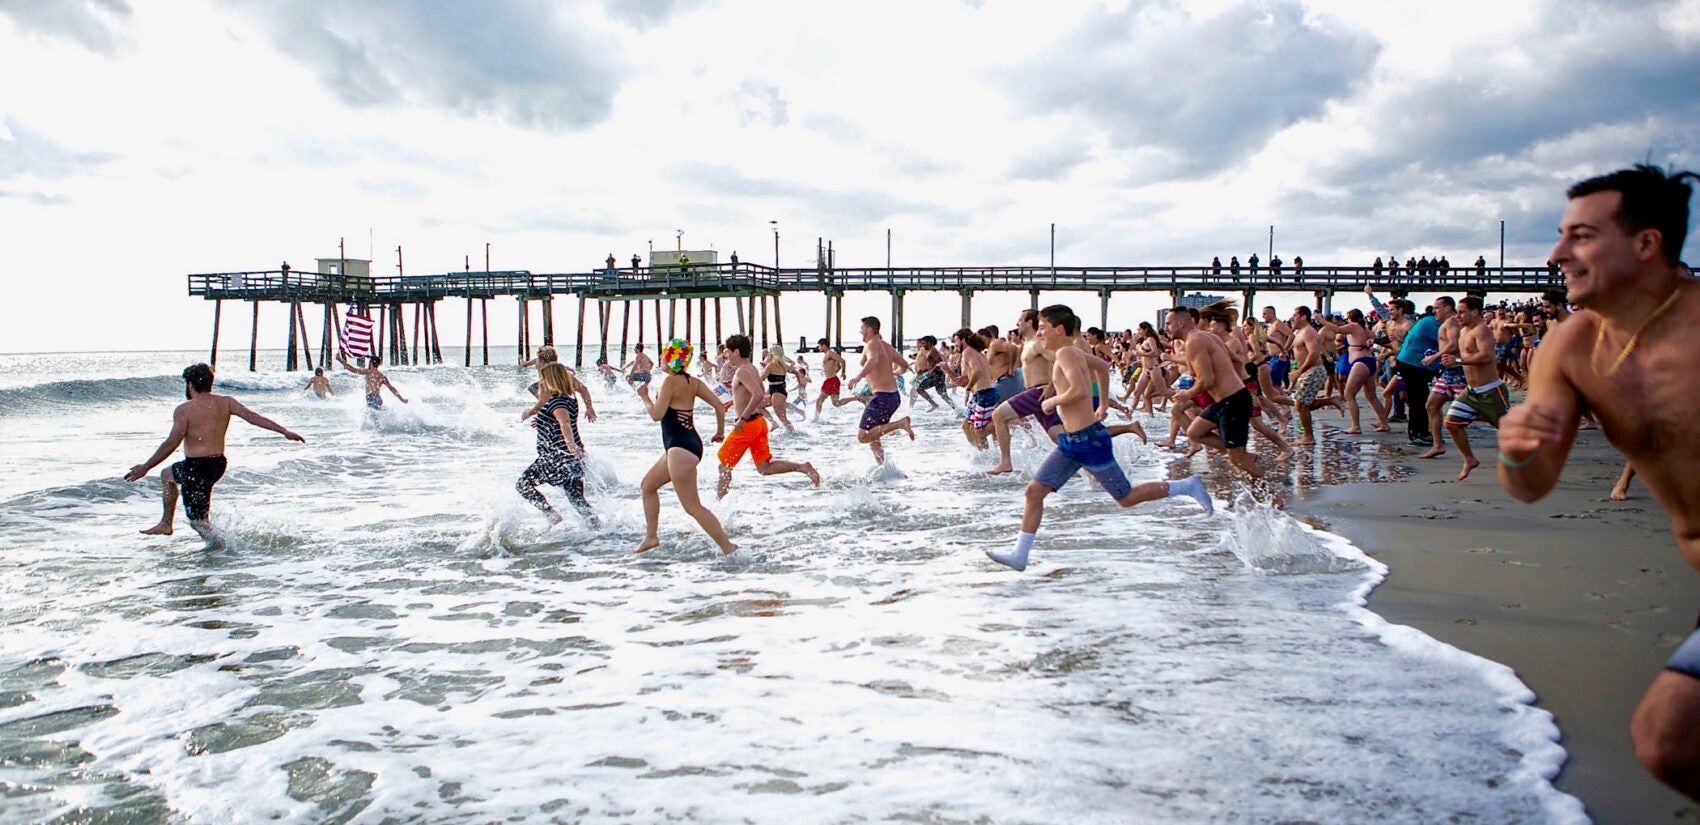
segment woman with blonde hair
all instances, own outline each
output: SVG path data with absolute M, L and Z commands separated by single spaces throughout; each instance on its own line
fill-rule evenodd
M 794 432 L 794 428 L 789 420 L 786 385 L 787 378 L 796 370 L 793 363 L 786 355 L 782 344 L 774 344 L 764 354 L 762 361 L 762 370 L 767 389 L 769 408 L 788 432 Z
M 703 442 L 694 425 L 694 407 L 699 399 L 709 405 L 716 417 L 716 432 L 712 441 L 723 441 L 725 433 L 725 407 L 705 382 L 689 375 L 688 369 L 693 352 L 690 342 L 675 338 L 662 349 L 661 368 L 666 374 L 655 399 L 651 401 L 647 384 L 638 388 L 638 395 L 652 419 L 660 422 L 664 453 L 645 475 L 640 485 L 645 521 L 645 537 L 633 553 L 643 553 L 658 546 L 659 488 L 671 483 L 680 504 L 698 523 L 725 555 L 737 550 L 714 513 L 701 503 L 697 487 L 697 469 L 703 453 Z
M 579 384 L 565 366 L 551 361 L 540 368 L 539 405 L 522 416 L 522 420 L 533 412 L 537 413 L 532 425 L 537 430 L 537 458 L 522 474 L 516 483 L 518 493 L 547 515 L 552 526 L 563 519 L 537 488 L 543 483 L 562 487 L 572 503 L 593 527 L 599 524 L 584 495 L 584 465 L 585 449 L 579 434 L 577 420 L 579 408 L 574 386 Z

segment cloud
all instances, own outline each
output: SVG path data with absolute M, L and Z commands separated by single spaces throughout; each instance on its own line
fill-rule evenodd
M 40 206 L 53 206 L 66 205 L 70 203 L 70 199 L 65 196 L 38 192 L 17 192 L 0 190 L 0 199 L 11 199 L 24 200 Z
M 605 6 L 609 16 L 644 32 L 658 26 L 672 17 L 708 5 L 704 0 L 606 0 Z
M 1064 179 L 1072 169 L 1089 159 L 1091 150 L 1083 141 L 1065 138 L 1051 142 L 1017 159 L 1008 174 L 1009 179 L 1054 182 Z
M 48 37 L 69 40 L 99 54 L 112 57 L 129 41 L 124 28 L 133 14 L 126 0 L 58 0 L 52 3 L 41 0 L 0 0 L 0 14 L 12 19 L 20 29 Z
M 841 231 L 857 225 L 870 225 L 900 214 L 919 215 L 945 225 L 959 225 L 969 219 L 969 213 L 965 210 L 900 198 L 878 190 L 831 190 L 787 181 L 756 177 L 722 165 L 698 163 L 684 163 L 673 166 L 668 177 L 696 190 L 721 197 L 740 198 L 764 198 L 788 201 L 787 214 L 807 213 L 832 231 Z
M 506 215 L 485 224 L 484 229 L 490 232 L 582 233 L 601 235 L 616 235 L 627 228 L 604 216 L 578 212 L 543 209 L 527 209 Z
M 1329 102 L 1351 95 L 1375 63 L 1381 47 L 1368 33 L 1307 14 L 1297 0 L 1267 0 L 1233 7 L 1215 16 L 1196 20 L 1177 3 L 1131 4 L 1123 11 L 1095 10 L 1077 27 L 1028 64 L 1000 71 L 1000 81 L 1024 112 L 1036 115 L 1062 115 L 1082 119 L 1100 129 L 1112 146 L 1140 154 L 1139 175 L 1151 179 L 1177 178 L 1236 163 L 1259 151 L 1271 137 L 1291 125 L 1320 115 Z
M 587 128 L 607 119 L 624 73 L 605 37 L 541 0 L 505 0 L 473 4 L 443 1 L 414 3 L 395 0 L 343 3 L 324 0 L 284 3 L 242 0 L 239 6 L 258 20 L 280 52 L 304 65 L 341 101 L 356 108 L 409 105 L 439 109 L 463 117 L 493 117 L 523 128 L 563 131 Z
M 803 125 L 808 129 L 850 144 L 856 144 L 862 140 L 863 134 L 859 126 L 854 122 L 842 116 L 825 112 L 812 112 L 804 118 Z
M 787 105 L 777 86 L 767 82 L 752 79 L 744 81 L 732 96 L 732 105 L 738 111 L 741 125 L 746 125 L 758 121 L 777 127 L 785 126 L 788 121 Z
M 8 118 L 3 125 L 13 135 L 11 140 L 0 139 L 0 179 L 26 176 L 53 179 L 64 179 L 84 173 L 114 160 L 118 155 L 104 152 L 86 152 L 70 150 Z
M 1331 183 L 1345 183 L 1389 169 L 1438 168 L 1495 156 L 1511 157 L 1541 144 L 1564 143 L 1589 132 L 1596 149 L 1611 134 L 1599 132 L 1603 124 L 1621 136 L 1657 117 L 1669 131 L 1643 134 L 1650 142 L 1616 157 L 1618 164 L 1640 159 L 1648 151 L 1693 149 L 1700 112 L 1692 94 L 1700 74 L 1700 41 L 1660 24 L 1672 14 L 1625 13 L 1620 7 L 1553 1 L 1535 15 L 1530 31 L 1492 51 L 1468 53 L 1445 76 L 1388 89 L 1367 111 L 1364 120 L 1376 124 L 1376 139 L 1365 149 L 1324 166 Z

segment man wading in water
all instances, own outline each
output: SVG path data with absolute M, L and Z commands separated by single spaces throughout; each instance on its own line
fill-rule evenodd
M 205 540 L 212 543 L 218 539 L 210 524 L 211 490 L 225 472 L 224 441 L 230 417 L 237 416 L 255 426 L 279 433 L 291 441 L 305 442 L 303 437 L 248 409 L 233 397 L 212 394 L 214 374 L 206 364 L 196 364 L 184 370 L 186 402 L 174 409 L 172 429 L 166 439 L 146 462 L 134 466 L 123 476 L 128 483 L 139 480 L 183 444 L 185 458 L 161 472 L 163 511 L 159 524 L 140 532 L 149 535 L 169 535 L 173 533 L 174 512 L 181 486 L 184 507 L 192 528 Z
M 1700 373 L 1700 353 L 1690 336 L 1700 324 L 1700 288 L 1681 270 L 1678 258 L 1688 229 L 1692 171 L 1668 176 L 1656 167 L 1637 166 L 1573 185 L 1551 258 L 1563 271 L 1569 300 L 1579 311 L 1549 330 L 1532 365 L 1526 401 L 1500 419 L 1498 476 L 1510 495 L 1528 503 L 1544 497 L 1555 486 L 1574 441 L 1583 407 L 1593 410 L 1608 440 L 1625 454 L 1656 500 L 1667 510 L 1679 550 L 1691 566 L 1700 567 L 1700 436 L 1700 419 L 1694 415 L 1694 376 Z M 1700 802 L 1700 630 L 1682 644 L 1654 680 L 1631 718 L 1630 731 L 1638 759 L 1658 780 Z

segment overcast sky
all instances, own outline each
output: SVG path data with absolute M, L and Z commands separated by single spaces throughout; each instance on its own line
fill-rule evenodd
M 1445 252 L 1453 263 L 1498 257 L 1499 221 L 1506 221 L 1508 264 L 1543 263 L 1569 182 L 1639 161 L 1700 167 L 1700 0 L 1595 3 L 1558 0 L 1173 2 L 958 0 L 836 3 L 603 0 L 599 2 L 0 0 L 0 227 L 4 227 L 7 300 L 0 352 L 205 347 L 211 305 L 185 297 L 185 273 L 272 268 L 335 256 L 338 239 L 391 274 L 401 245 L 409 275 L 459 270 L 491 243 L 493 268 L 569 273 L 676 243 L 771 263 L 776 219 L 784 266 L 810 262 L 818 235 L 834 240 L 840 265 L 883 265 L 888 228 L 897 265 L 1045 264 L 1053 222 L 1060 265 L 1187 265 L 1266 249 L 1272 223 L 1277 253 L 1316 265 Z M 821 300 L 787 297 L 788 336 L 820 334 Z M 1021 296 L 977 299 L 974 322 L 1007 324 Z M 957 298 L 911 298 L 910 333 L 934 306 L 955 327 Z M 1116 327 L 1146 318 L 1142 303 L 1118 298 L 1113 311 Z M 511 342 L 512 304 L 492 309 L 495 340 Z M 847 313 L 890 311 L 886 295 L 847 301 Z M 444 310 L 445 341 L 461 339 L 463 307 Z M 264 344 L 281 346 L 282 310 L 269 308 Z M 227 314 L 226 346 L 247 332 Z

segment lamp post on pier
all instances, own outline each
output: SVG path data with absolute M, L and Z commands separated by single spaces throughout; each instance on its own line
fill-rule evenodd
M 774 236 L 774 268 L 776 273 L 780 266 L 779 248 L 780 240 L 780 235 L 777 226 L 777 220 L 769 220 Z

